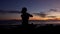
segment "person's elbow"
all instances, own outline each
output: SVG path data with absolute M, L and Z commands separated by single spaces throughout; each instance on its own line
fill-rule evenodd
M 33 17 L 33 15 L 30 16 Z

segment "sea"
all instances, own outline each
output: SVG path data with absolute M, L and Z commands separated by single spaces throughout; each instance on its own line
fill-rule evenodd
M 60 24 L 60 20 L 29 20 L 29 22 L 27 23 L 32 24 Z M 8 25 L 21 25 L 22 24 L 22 20 L 0 20 L 0 26 L 1 24 Z
M 60 25 L 60 21 L 58 20 L 31 20 L 30 19 L 29 24 L 38 25 L 36 27 L 44 26 L 48 24 L 52 24 L 53 26 Z M 5 28 L 16 27 L 18 26 L 16 25 L 22 25 L 22 20 L 0 20 L 0 26 L 3 26 Z M 11 27 L 11 25 L 12 25 L 12 26 Z
M 27 23 L 32 24 L 42 25 L 51 24 L 56 25 L 60 25 L 60 20 L 31 20 Z M 0 25 L 21 25 L 22 24 L 22 20 L 0 20 Z

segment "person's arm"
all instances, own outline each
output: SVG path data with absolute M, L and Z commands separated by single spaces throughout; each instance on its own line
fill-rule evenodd
M 30 17 L 33 17 L 33 15 L 29 14 Z

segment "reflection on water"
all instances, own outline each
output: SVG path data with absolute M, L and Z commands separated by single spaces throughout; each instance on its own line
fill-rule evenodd
M 60 24 L 60 21 L 55 20 L 55 21 L 50 20 L 48 21 L 29 21 L 29 23 L 40 24 Z
M 55 21 L 57 20 L 53 21 L 51 20 L 47 21 L 44 21 L 40 20 L 42 21 L 35 20 L 31 21 L 33 20 L 29 21 L 29 24 L 33 24 L 31 23 L 36 24 L 60 24 L 60 21 Z M 21 25 L 22 23 L 22 21 L 20 20 L 10 20 L 12 21 L 8 20 L 10 21 L 0 21 L 0 25 L 4 24 L 5 25 Z

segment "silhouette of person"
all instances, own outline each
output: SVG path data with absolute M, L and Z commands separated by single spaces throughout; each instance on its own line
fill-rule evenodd
M 28 13 L 27 12 L 27 8 L 25 7 L 23 7 L 21 12 L 22 14 L 21 15 L 22 19 L 22 23 L 23 25 L 27 25 L 28 23 L 29 17 L 34 17 Z

